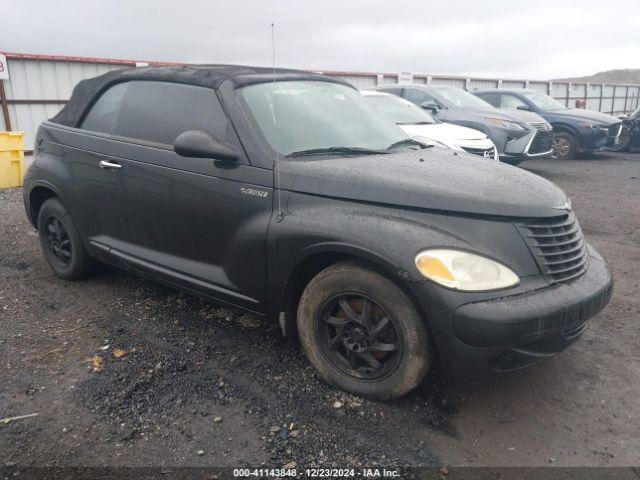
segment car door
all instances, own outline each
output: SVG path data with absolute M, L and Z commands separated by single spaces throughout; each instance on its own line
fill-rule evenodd
M 63 136 L 58 142 L 64 150 L 63 159 L 74 182 L 77 199 L 73 206 L 78 225 L 84 237 L 90 239 L 95 245 L 109 238 L 120 238 L 124 235 L 123 226 L 118 220 L 123 206 L 120 202 L 123 200 L 121 178 L 114 172 L 120 167 L 119 160 L 108 154 L 111 135 L 114 133 L 120 109 L 126 90 L 126 84 L 120 84 L 113 87 L 99 98 L 85 117 L 79 129 L 72 132 L 62 130 L 56 134 Z
M 121 167 L 116 172 L 121 182 L 120 204 L 124 205 L 119 214 L 124 235 L 109 238 L 110 254 L 135 270 L 152 275 L 165 281 L 223 301 L 262 312 L 266 282 L 266 232 L 272 208 L 273 171 L 251 166 L 214 90 L 202 87 L 164 82 L 136 81 L 129 83 L 109 152 Z M 174 152 L 172 144 L 176 137 L 187 130 L 200 130 L 237 148 L 240 158 L 236 161 L 181 157 Z M 259 192 L 255 196 L 246 192 Z

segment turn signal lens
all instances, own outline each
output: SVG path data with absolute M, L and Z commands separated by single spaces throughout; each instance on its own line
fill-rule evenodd
M 416 260 L 416 264 L 420 272 L 427 277 L 435 281 L 450 282 L 454 282 L 455 280 L 454 276 L 444 264 L 442 261 L 437 258 L 426 255 L 421 255 Z
M 482 291 L 503 289 L 517 285 L 520 279 L 513 271 L 500 263 L 482 256 L 463 251 L 446 249 L 434 249 L 420 252 L 414 260 L 417 268 L 423 276 L 441 285 L 460 291 Z

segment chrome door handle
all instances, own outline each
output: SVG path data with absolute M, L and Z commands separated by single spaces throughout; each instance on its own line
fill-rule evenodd
M 102 160 L 99 163 L 99 167 L 103 169 L 121 169 L 123 166 L 117 163 L 114 163 Z

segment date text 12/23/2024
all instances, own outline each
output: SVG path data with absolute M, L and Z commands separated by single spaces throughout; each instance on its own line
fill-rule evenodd
M 286 477 L 293 478 L 297 477 L 320 478 L 397 478 L 401 475 L 397 470 L 381 468 L 363 468 L 359 469 L 347 468 L 343 469 L 339 468 L 333 468 L 329 469 L 321 468 L 312 468 L 301 470 L 290 468 L 270 469 L 266 468 L 252 469 L 247 468 L 245 469 L 233 469 L 233 477 L 254 477 L 273 478 Z

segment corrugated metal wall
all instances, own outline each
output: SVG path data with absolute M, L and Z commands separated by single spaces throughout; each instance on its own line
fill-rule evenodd
M 136 62 L 125 60 L 85 59 L 66 57 L 48 57 L 32 55 L 7 54 L 10 79 L 4 82 L 9 116 L 12 130 L 24 131 L 27 150 L 32 148 L 38 126 L 42 121 L 55 115 L 69 98 L 73 88 L 80 80 L 96 76 L 115 69 L 135 66 Z M 567 106 L 574 107 L 576 99 L 587 98 L 587 108 L 617 115 L 637 109 L 640 92 L 640 85 L 608 85 L 575 83 L 469 78 L 439 75 L 435 76 L 423 74 L 402 74 L 402 79 L 408 76 L 416 83 L 425 84 L 448 85 L 470 90 L 498 88 L 530 88 L 553 96 Z M 325 74 L 343 79 L 362 89 L 384 84 L 398 83 L 399 73 L 324 72 Z M 0 129 L 5 129 L 3 118 L 0 114 Z
M 420 84 L 446 85 L 465 89 L 470 91 L 482 89 L 503 88 L 527 88 L 551 95 L 567 107 L 574 108 L 577 99 L 586 99 L 586 108 L 618 116 L 635 110 L 640 104 L 640 85 L 608 85 L 565 82 L 548 82 L 532 80 L 512 80 L 471 78 L 464 78 L 452 76 L 431 76 L 417 73 L 413 78 L 413 83 Z M 325 74 L 349 81 L 359 88 L 366 88 L 377 85 L 398 83 L 397 76 L 375 73 L 354 75 L 348 72 L 329 72 Z
M 446 85 L 466 89 L 470 91 L 482 89 L 503 88 L 527 88 L 551 95 L 567 107 L 574 108 L 577 99 L 586 99 L 586 108 L 618 116 L 635 110 L 640 104 L 640 85 L 609 85 L 563 82 L 548 82 L 532 80 L 513 80 L 470 78 L 464 78 L 452 76 L 433 76 L 422 74 L 416 74 L 412 76 L 413 83 L 420 84 Z M 325 74 L 348 81 L 358 88 L 363 89 L 378 85 L 398 83 L 398 76 L 391 74 L 336 72 L 325 72 Z

